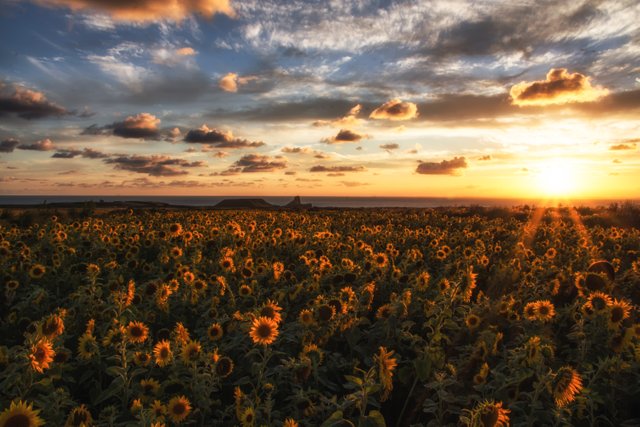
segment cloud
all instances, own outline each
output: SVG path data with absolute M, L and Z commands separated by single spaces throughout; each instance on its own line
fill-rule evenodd
M 112 134 L 124 138 L 160 139 L 160 131 L 158 125 L 162 121 L 150 113 L 140 113 L 133 116 L 126 117 L 124 121 L 117 122 L 101 127 L 95 124 L 88 127 L 83 130 L 82 135 L 105 135 Z M 168 132 L 171 136 L 175 129 Z
M 308 154 L 313 153 L 313 149 L 312 151 L 309 147 L 283 147 L 280 151 L 284 153 L 299 154 Z
M 360 125 L 364 120 L 357 118 L 362 108 L 362 104 L 357 104 L 349 110 L 345 116 L 332 120 L 317 120 L 313 122 L 313 126 L 317 127 L 326 126 L 342 127 L 355 126 Z
M 16 148 L 23 150 L 42 151 L 50 151 L 55 149 L 54 144 L 50 139 L 46 138 L 47 139 L 40 140 L 35 143 L 27 145 L 20 145 Z
M 355 172 L 360 172 L 367 171 L 365 167 L 360 165 L 344 166 L 331 166 L 315 165 L 308 170 L 311 172 L 327 172 L 332 173 Z
M 64 7 L 76 11 L 90 10 L 109 14 L 115 20 L 127 22 L 149 22 L 165 20 L 174 21 L 181 21 L 193 14 L 199 14 L 211 19 L 215 14 L 224 14 L 234 18 L 235 12 L 231 5 L 229 0 L 170 0 L 166 1 L 148 0 L 123 1 L 101 0 L 34 0 L 39 4 L 50 7 Z
M 416 104 L 409 102 L 404 102 L 398 99 L 394 99 L 385 103 L 374 110 L 369 117 L 373 119 L 384 119 L 397 121 L 413 119 L 418 116 L 418 110 Z
M 341 184 L 347 187 L 355 187 L 371 185 L 369 184 L 371 183 L 352 181 L 340 181 Z
M 84 148 L 83 150 L 71 149 L 59 149 L 50 157 L 55 158 L 62 158 L 66 159 L 73 158 L 80 156 L 84 158 L 95 159 L 102 159 L 110 156 L 97 150 L 90 148 Z
M 227 92 L 237 92 L 239 86 L 245 85 L 250 82 L 259 79 L 255 76 L 249 76 L 241 77 L 236 74 L 230 72 L 224 76 L 220 79 L 218 84 L 221 89 Z
M 578 72 L 570 73 L 564 68 L 554 68 L 548 72 L 545 80 L 530 82 L 521 82 L 513 86 L 510 91 L 511 100 L 514 105 L 523 106 L 540 106 L 578 102 L 593 102 L 607 95 L 609 91 L 603 87 L 591 85 L 590 78 Z
M 196 52 L 192 47 L 183 47 L 176 50 L 176 53 L 181 56 L 193 56 L 197 54 L 197 50 Z
M 267 172 L 271 172 L 288 167 L 286 159 L 281 156 L 270 157 L 270 156 L 255 154 L 249 154 L 243 156 L 233 164 L 231 171 L 246 173 Z
M 630 142 L 628 143 L 622 143 L 611 145 L 609 148 L 609 150 L 617 151 L 622 150 L 635 150 L 636 148 L 636 143 L 634 142 Z
M 389 151 L 399 149 L 399 144 L 395 143 L 389 143 L 387 144 L 383 144 L 379 147 L 386 151 Z
M 465 157 L 455 157 L 451 160 L 444 160 L 440 162 L 420 162 L 416 170 L 416 172 L 420 174 L 439 175 L 459 175 L 460 170 L 468 167 Z
M 173 158 L 167 156 L 155 155 L 150 156 L 138 155 L 121 155 L 111 158 L 107 158 L 102 161 L 108 164 L 114 164 L 116 169 L 124 170 L 139 173 L 145 173 L 151 176 L 175 176 L 189 174 L 184 168 L 206 167 L 206 163 L 201 161 L 191 162 L 183 159 Z
M 9 153 L 14 151 L 14 150 L 20 143 L 19 141 L 13 138 L 9 138 L 0 142 L 0 153 Z
M 185 136 L 184 141 L 188 143 L 194 143 L 209 144 L 217 148 L 227 148 L 236 149 L 253 147 L 251 148 L 260 147 L 266 145 L 263 141 L 250 141 L 246 139 L 236 138 L 231 131 L 225 131 L 213 128 L 214 129 L 209 128 L 205 123 L 200 128 L 189 130 Z
M 322 142 L 329 144 L 335 144 L 356 142 L 369 137 L 365 134 L 360 134 L 356 132 L 346 129 L 341 129 L 335 136 L 328 138 L 322 139 Z
M 168 48 L 164 47 L 153 50 L 151 54 L 154 63 L 170 66 L 174 66 L 182 64 L 188 67 L 196 67 L 192 57 L 196 55 L 197 51 L 190 47 L 176 48 Z
M 0 117 L 11 115 L 15 115 L 24 119 L 38 119 L 55 116 L 61 116 L 69 114 L 66 109 L 48 100 L 42 92 L 31 90 L 19 85 L 11 84 L 4 84 L 0 81 Z
M 483 161 L 488 161 L 492 159 L 491 155 L 484 155 L 480 157 L 479 156 L 478 160 Z

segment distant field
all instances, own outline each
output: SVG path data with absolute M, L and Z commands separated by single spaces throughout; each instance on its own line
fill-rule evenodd
M 640 425 L 640 234 L 637 207 L 617 204 L 606 209 L 463 208 L 328 210 L 299 211 L 130 209 L 3 210 L 0 215 L 0 269 L 2 273 L 0 345 L 0 427 L 38 425 L 38 417 L 51 426 L 273 425 L 330 426 L 455 426 Z

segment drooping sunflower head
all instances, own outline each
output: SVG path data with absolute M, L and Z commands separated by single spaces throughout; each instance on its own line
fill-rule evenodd
M 255 344 L 268 345 L 274 342 L 279 333 L 278 328 L 278 324 L 273 320 L 267 317 L 262 316 L 254 319 L 250 329 L 250 337 Z
M 84 404 L 73 409 L 68 416 L 64 427 L 82 427 L 91 425 L 93 421 L 92 415 Z
M 234 363 L 228 356 L 222 356 L 218 358 L 215 367 L 215 371 L 218 376 L 222 378 L 228 377 L 232 372 L 234 367 Z
M 43 277 L 46 271 L 46 269 L 43 265 L 39 264 L 35 264 L 29 268 L 29 276 L 33 279 L 39 279 Z
M 471 412 L 471 417 L 472 425 L 482 427 L 508 427 L 510 420 L 508 415 L 511 411 L 502 407 L 503 403 L 501 402 L 496 402 L 492 400 L 485 400 L 477 405 Z
M 582 379 L 578 372 L 573 368 L 569 366 L 564 366 L 556 372 L 552 387 L 552 394 L 557 406 L 562 407 L 573 401 L 575 397 L 582 389 Z
M 609 308 L 609 324 L 614 327 L 617 327 L 624 320 L 630 316 L 631 310 L 631 305 L 624 300 L 615 299 L 612 303 Z
M 62 334 L 64 330 L 64 322 L 62 316 L 54 314 L 47 317 L 42 323 L 39 328 L 39 332 L 45 337 L 49 339 L 52 339 Z
M 38 427 L 44 425 L 44 421 L 38 416 L 40 410 L 33 410 L 33 403 L 27 403 L 19 400 L 10 402 L 10 406 L 0 413 L 0 426 L 5 427 Z

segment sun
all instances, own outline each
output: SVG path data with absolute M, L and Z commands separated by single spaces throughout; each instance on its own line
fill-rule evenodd
M 550 159 L 538 165 L 538 172 L 536 176 L 536 181 L 541 193 L 550 196 L 567 196 L 575 192 L 577 188 L 576 169 L 572 163 L 564 159 Z

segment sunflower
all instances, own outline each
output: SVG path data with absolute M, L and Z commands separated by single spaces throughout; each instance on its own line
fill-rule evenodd
M 530 302 L 525 305 L 523 312 L 524 316 L 527 320 L 528 320 L 532 321 L 537 319 L 537 302 Z
M 64 332 L 64 322 L 62 316 L 57 314 L 53 314 L 46 318 L 42 323 L 39 328 L 40 334 L 49 339 L 52 339 L 60 335 Z
M 280 323 L 282 319 L 280 312 L 282 308 L 278 306 L 278 304 L 268 299 L 267 301 L 260 310 L 259 316 L 263 316 L 271 319 L 277 323 Z
M 160 383 L 156 380 L 152 378 L 150 379 L 144 379 L 140 381 L 140 386 L 142 390 L 143 395 L 148 396 L 157 395 L 160 389 Z
M 132 415 L 135 415 L 139 413 L 143 410 L 143 406 L 142 402 L 140 398 L 138 398 L 133 400 L 132 405 L 131 403 L 130 411 Z
M 138 351 L 134 353 L 134 363 L 139 366 L 146 366 L 150 363 L 151 359 L 151 355 L 147 352 Z
M 485 427 L 508 427 L 510 420 L 508 415 L 510 411 L 502 407 L 503 403 L 501 402 L 496 402 L 492 400 L 487 400 L 477 405 L 471 413 L 471 425 Z
M 253 320 L 250 331 L 250 336 L 254 343 L 255 344 L 267 345 L 274 342 L 279 333 L 278 328 L 278 324 L 273 320 L 267 317 L 261 316 Z
M 316 312 L 319 320 L 324 322 L 328 322 L 329 321 L 334 317 L 336 313 L 335 308 L 327 304 L 321 304 L 316 308 Z
M 253 408 L 251 407 L 247 407 L 241 414 L 239 418 L 241 423 L 242 427 L 250 427 L 254 425 L 255 419 L 255 413 Z
M 53 362 L 55 354 L 52 343 L 46 338 L 41 338 L 37 343 L 32 346 L 31 350 L 31 354 L 29 356 L 31 368 L 37 372 L 42 373 L 46 369 L 48 369 L 51 362 Z
M 172 398 L 169 402 L 167 406 L 167 412 L 172 421 L 179 423 L 185 420 L 191 411 L 191 405 L 189 400 L 184 396 L 177 396 Z
M 235 271 L 235 267 L 234 262 L 232 258 L 227 256 L 228 257 L 223 257 L 220 261 L 220 267 L 225 271 L 229 272 L 233 272 Z
M 172 237 L 176 237 L 180 235 L 182 233 L 183 229 L 182 225 L 179 223 L 174 223 L 169 226 L 169 233 Z
M 128 340 L 134 343 L 142 343 L 148 338 L 149 329 L 144 323 L 137 321 L 131 321 L 127 327 L 126 333 Z
M 167 366 L 171 360 L 173 356 L 170 345 L 170 342 L 166 340 L 162 340 L 155 345 L 153 351 L 155 358 L 156 363 L 161 367 Z
M 417 276 L 416 281 L 416 288 L 417 290 L 422 292 L 427 290 L 431 277 L 429 273 L 427 272 L 422 272 Z
M 381 401 L 386 401 L 393 388 L 392 378 L 393 372 L 397 365 L 397 359 L 393 357 L 394 351 L 389 351 L 384 347 L 380 345 L 378 354 L 374 356 L 374 360 L 377 362 L 378 374 L 383 389 L 383 393 L 381 397 Z
M 84 360 L 88 360 L 92 358 L 96 354 L 98 350 L 98 345 L 94 335 L 84 333 L 80 338 L 78 344 L 78 353 L 80 358 Z
M 29 270 L 29 276 L 33 279 L 39 279 L 43 277 L 46 271 L 46 269 L 43 265 L 39 264 L 34 264 Z
M 612 305 L 613 301 L 611 297 L 605 293 L 598 291 L 594 291 L 596 292 L 591 293 L 583 307 L 586 312 L 597 314 L 602 314 Z
M 65 423 L 65 427 L 86 427 L 91 425 L 93 421 L 92 415 L 84 404 L 83 404 L 78 407 L 74 408 L 70 413 Z
M 163 418 L 166 413 L 167 409 L 166 405 L 162 404 L 162 402 L 158 400 L 154 400 L 152 404 L 151 405 L 151 410 L 153 414 L 156 419 L 163 419 Z
M 382 253 L 377 253 L 373 255 L 373 259 L 374 265 L 378 268 L 382 269 L 388 265 L 388 257 L 386 253 L 380 252 Z
M 28 404 L 20 400 L 16 401 L 12 401 L 9 407 L 0 413 L 0 427 L 36 427 L 44 425 L 44 421 L 38 416 L 40 410 L 34 410 L 32 402 Z
M 536 309 L 536 319 L 545 322 L 551 320 L 555 315 L 555 307 L 550 301 L 546 300 L 541 300 L 536 302 L 535 311 Z
M 183 346 L 181 353 L 181 358 L 184 364 L 189 364 L 195 363 L 199 360 L 201 353 L 201 346 L 198 341 L 190 340 L 187 344 Z
M 232 372 L 234 367 L 234 363 L 229 357 L 225 356 L 217 357 L 217 361 L 215 367 L 215 371 L 218 376 L 222 378 L 228 377 Z
M 306 326 L 310 326 L 314 321 L 313 311 L 309 309 L 304 309 L 300 311 L 299 316 L 299 322 Z
M 299 427 L 299 426 L 298 422 L 291 418 L 287 418 L 283 423 L 282 427 Z
M 564 366 L 557 371 L 552 386 L 552 394 L 557 406 L 562 407 L 573 401 L 582 388 L 582 379 L 578 372 L 570 366 Z
M 468 329 L 471 331 L 475 330 L 480 324 L 481 320 L 480 317 L 475 314 L 471 313 L 465 318 L 465 323 Z
M 239 287 L 238 294 L 243 297 L 247 297 L 251 295 L 253 291 L 251 287 L 248 285 L 244 284 Z
M 624 300 L 614 299 L 609 308 L 609 325 L 614 328 L 618 327 L 622 321 L 629 317 L 631 310 L 631 305 Z
M 207 334 L 208 336 L 211 341 L 216 341 L 222 338 L 222 337 L 224 333 L 223 327 L 218 323 L 214 323 L 208 327 Z

